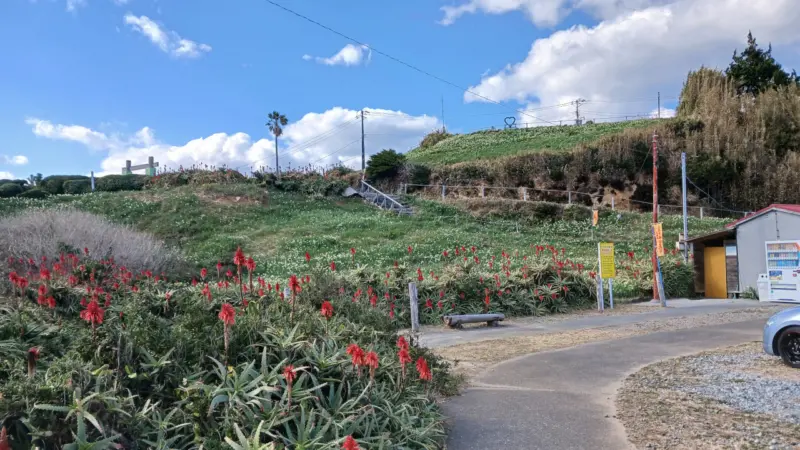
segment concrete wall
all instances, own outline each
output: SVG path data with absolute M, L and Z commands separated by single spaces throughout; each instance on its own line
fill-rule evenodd
M 781 211 L 772 211 L 740 225 L 736 230 L 739 268 L 739 276 L 740 290 L 743 291 L 750 287 L 757 289 L 758 274 L 766 273 L 766 256 L 765 241 L 800 240 L 800 215 L 788 213 Z

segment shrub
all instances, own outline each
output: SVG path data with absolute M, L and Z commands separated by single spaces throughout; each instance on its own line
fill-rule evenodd
M 63 252 L 81 252 L 85 247 L 90 254 L 98 258 L 112 258 L 120 264 L 134 271 L 148 269 L 158 272 L 168 271 L 171 275 L 182 269 L 181 261 L 177 254 L 162 243 L 148 234 L 135 231 L 125 226 L 114 224 L 98 216 L 81 211 L 60 209 L 50 210 L 37 209 L 27 211 L 17 216 L 0 221 L 0 256 L 4 260 L 8 257 L 38 258 L 42 256 L 54 257 Z
M 0 198 L 7 198 L 14 197 L 18 195 L 24 191 L 21 186 L 15 183 L 7 182 L 9 183 L 0 184 Z
M 146 178 L 146 185 L 148 188 L 153 187 L 176 187 L 190 184 L 195 185 L 218 184 L 243 183 L 247 182 L 247 178 L 242 174 L 236 170 L 224 168 L 216 169 L 207 169 L 194 168 L 173 172 L 162 173 L 155 176 Z M 263 180 L 265 174 L 261 172 L 255 172 L 254 174 L 257 181 Z
M 392 149 L 386 149 L 371 156 L 367 163 L 366 172 L 367 177 L 372 180 L 384 180 L 393 178 L 399 173 L 405 162 L 405 155 L 399 153 Z
M 38 188 L 33 188 L 28 190 L 26 190 L 17 196 L 23 198 L 38 199 L 42 199 L 47 197 L 52 194 L 48 191 Z
M 122 191 L 135 191 L 142 190 L 149 177 L 144 175 L 127 174 L 129 175 L 107 175 L 96 179 L 96 190 L 99 191 L 111 192 Z
M 444 130 L 434 130 L 425 136 L 420 143 L 419 148 L 425 148 L 430 147 L 454 135 L 448 133 Z
M 563 205 L 557 203 L 545 202 L 532 202 L 532 215 L 535 219 L 542 220 L 554 220 L 559 219 L 562 215 L 564 207 Z
M 576 204 L 571 204 L 564 207 L 563 212 L 563 220 L 580 221 L 585 221 L 590 219 L 592 214 L 591 208 L 582 205 Z
M 91 180 L 66 180 L 63 185 L 63 189 L 65 194 L 83 194 L 91 192 Z
M 64 189 L 63 185 L 66 181 L 73 180 L 88 180 L 89 177 L 78 175 L 56 175 L 43 178 L 39 184 L 39 187 L 52 194 L 64 194 Z
M 27 180 L 15 179 L 0 179 L 0 185 L 8 183 L 11 183 L 19 185 L 19 186 L 24 188 L 25 186 L 29 184 Z
M 420 185 L 426 185 L 430 184 L 431 169 L 425 165 L 412 163 L 406 163 L 404 166 L 401 174 L 406 183 Z

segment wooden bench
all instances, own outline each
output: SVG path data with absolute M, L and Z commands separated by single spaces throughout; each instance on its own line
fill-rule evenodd
M 454 315 L 446 315 L 442 316 L 442 319 L 446 325 L 452 328 L 462 328 L 463 324 L 487 322 L 487 326 L 494 327 L 498 326 L 498 321 L 503 321 L 505 317 L 504 314 L 496 313 L 492 313 L 490 314 L 476 314 Z

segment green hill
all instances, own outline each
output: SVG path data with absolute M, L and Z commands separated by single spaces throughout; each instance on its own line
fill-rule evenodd
M 570 150 L 580 144 L 591 142 L 602 137 L 620 132 L 627 129 L 637 129 L 655 126 L 660 121 L 648 119 L 611 123 L 589 124 L 577 127 L 568 125 L 498 130 L 484 130 L 472 133 L 455 135 L 428 147 L 419 147 L 407 153 L 407 157 L 410 162 L 429 165 L 442 165 L 508 156 L 515 156 L 543 150 L 553 150 L 557 151 Z

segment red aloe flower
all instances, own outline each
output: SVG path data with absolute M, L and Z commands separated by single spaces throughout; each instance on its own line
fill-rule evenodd
M 398 358 L 401 365 L 402 374 L 402 378 L 405 379 L 405 370 L 406 364 L 412 362 L 412 359 L 407 348 L 401 347 L 398 352 Z
M 39 273 L 40 274 L 40 278 L 44 280 L 50 280 L 51 276 L 50 272 L 46 267 L 42 266 Z
M 433 303 L 431 299 L 427 299 L 426 302 L 426 308 L 431 309 L 433 308 Z
M 241 247 L 238 247 L 234 255 L 234 257 L 233 261 L 236 266 L 241 266 L 245 264 L 246 263 L 246 259 Z
M 409 254 L 412 254 L 413 251 L 412 246 L 408 246 L 408 248 L 407 249 Z
M 321 315 L 327 319 L 331 318 L 334 312 L 333 306 L 332 306 L 331 302 L 326 300 L 322 303 L 321 310 Z
M 330 264 L 330 270 L 332 271 L 336 271 L 336 265 L 334 261 L 331 261 Z
M 309 252 L 305 252 L 305 258 L 307 262 L 310 262 L 311 258 L 311 254 L 310 256 Z
M 283 374 L 284 378 L 291 389 L 291 386 L 293 382 L 296 377 L 296 371 L 293 365 L 286 365 L 283 370 Z
M 228 303 L 224 303 L 222 306 L 218 316 L 223 322 L 224 326 L 224 345 L 226 362 L 227 362 L 227 358 L 229 346 L 229 332 L 230 326 L 235 323 L 235 318 L 236 312 L 232 305 Z
M 342 448 L 344 450 L 360 450 L 360 448 L 356 440 L 351 436 L 347 436 L 344 441 Z
M 407 341 L 404 337 L 405 336 L 399 336 L 396 343 L 397 347 L 401 349 L 408 349 L 409 345 Z
M 363 350 L 356 344 L 350 344 L 347 348 L 346 352 L 351 356 L 353 365 L 358 371 L 360 376 L 360 366 L 365 365 L 365 354 Z
M 426 360 L 421 356 L 416 363 L 416 367 L 419 374 L 419 379 L 425 381 L 432 381 L 432 374 L 430 370 Z
M 221 271 L 223 266 L 221 262 L 221 261 L 218 260 L 218 263 L 216 264 L 216 268 L 218 275 L 218 279 L 222 278 L 221 277 Z
M 450 255 L 449 254 L 447 250 L 444 250 L 443 253 L 442 253 L 445 258 L 446 258 Z
M 379 366 L 379 359 L 377 354 L 373 351 L 369 351 L 366 355 L 365 360 L 365 365 L 369 367 L 370 373 L 370 380 L 374 380 L 375 371 Z
M 205 279 L 207 275 L 207 270 L 206 268 L 202 268 L 200 272 L 200 276 L 202 280 L 206 280 Z
M 80 318 L 91 324 L 93 329 L 93 336 L 97 325 L 102 324 L 104 319 L 104 314 L 105 312 L 100 306 L 96 300 L 92 300 L 80 314 Z

